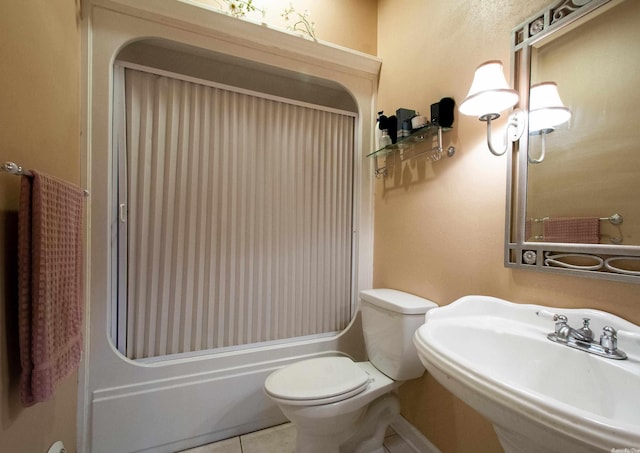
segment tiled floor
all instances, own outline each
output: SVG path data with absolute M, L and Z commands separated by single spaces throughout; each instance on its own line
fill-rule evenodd
M 193 449 L 183 451 L 182 453 L 293 453 L 295 444 L 296 433 L 295 428 L 290 422 L 282 425 L 214 443 Z M 413 449 L 397 434 L 390 427 L 384 442 L 385 453 L 415 453 Z

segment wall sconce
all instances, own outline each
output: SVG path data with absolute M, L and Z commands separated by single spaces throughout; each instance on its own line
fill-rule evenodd
M 555 130 L 555 127 L 568 121 L 571 117 L 571 112 L 563 103 L 560 98 L 556 82 L 544 82 L 531 86 L 530 90 L 529 127 L 529 135 L 541 135 L 541 151 L 540 156 L 536 159 L 531 156 L 531 145 L 529 145 L 529 149 L 527 157 L 529 162 L 533 164 L 542 163 L 545 157 L 546 147 L 545 136 Z
M 476 69 L 473 81 L 467 96 L 459 108 L 460 113 L 471 116 L 477 116 L 479 120 L 487 122 L 487 145 L 492 154 L 500 157 L 507 151 L 509 143 L 517 141 L 521 136 L 524 130 L 525 122 L 524 113 L 519 109 L 515 109 L 509 116 L 509 120 L 505 130 L 504 145 L 501 151 L 496 151 L 492 143 L 491 121 L 499 118 L 501 112 L 514 106 L 519 100 L 518 92 L 510 88 L 505 78 L 501 61 L 493 60 L 482 64 Z

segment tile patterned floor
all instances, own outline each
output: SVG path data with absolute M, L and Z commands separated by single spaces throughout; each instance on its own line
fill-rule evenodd
M 295 440 L 296 436 L 295 427 L 290 423 L 285 424 L 252 433 L 202 446 L 197 448 L 183 451 L 182 453 L 294 453 Z M 385 453 L 416 453 L 413 449 L 397 434 L 390 428 L 387 433 L 384 443 Z

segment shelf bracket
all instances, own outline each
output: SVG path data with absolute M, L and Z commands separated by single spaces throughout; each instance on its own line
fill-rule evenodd
M 368 155 L 368 157 L 374 157 L 374 173 L 376 178 L 382 178 L 388 174 L 387 166 L 387 162 L 388 157 L 385 158 L 385 165 L 380 167 L 379 158 L 383 156 L 388 156 L 398 151 L 401 151 L 400 160 L 402 161 L 414 159 L 414 158 L 426 156 L 427 160 L 436 161 L 440 160 L 444 153 L 442 132 L 450 130 L 442 127 L 431 124 L 414 132 L 408 137 L 402 138 L 394 144 L 389 145 Z M 437 146 L 421 152 L 405 157 L 405 151 L 430 138 L 434 135 L 434 127 L 437 138 Z M 447 157 L 452 157 L 456 151 L 455 147 L 449 146 L 446 152 Z

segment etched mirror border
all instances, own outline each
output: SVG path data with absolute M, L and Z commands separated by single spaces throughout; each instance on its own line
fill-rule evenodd
M 512 152 L 508 154 L 507 194 L 504 262 L 506 267 L 532 270 L 627 282 L 640 283 L 640 271 L 636 270 L 640 261 L 640 246 L 632 246 L 601 244 L 583 244 L 536 242 L 525 242 L 526 199 L 528 134 L 524 133 L 518 142 L 514 143 Z M 588 19 L 588 15 L 603 7 L 619 3 L 619 0 L 561 0 L 554 3 L 514 28 L 511 35 L 512 59 L 511 63 L 513 84 L 520 94 L 519 107 L 527 112 L 529 92 L 532 46 L 555 33 L 564 33 L 579 20 Z

